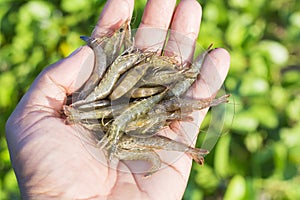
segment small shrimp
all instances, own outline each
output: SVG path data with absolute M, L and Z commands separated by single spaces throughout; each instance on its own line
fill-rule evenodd
M 156 86 L 154 87 L 142 87 L 134 89 L 133 90 L 131 93 L 131 98 L 142 98 L 151 96 L 161 92 L 166 88 L 163 86 Z
M 191 86 L 195 81 L 200 72 L 200 70 L 204 62 L 204 61 L 211 49 L 212 44 L 206 51 L 196 58 L 196 59 L 191 67 L 183 73 L 187 78 L 181 80 L 176 83 L 175 84 L 170 90 L 167 95 L 169 97 L 174 96 L 179 97 L 185 93 Z
M 162 66 L 166 66 L 173 69 L 173 72 L 175 67 L 172 64 L 170 60 L 168 60 L 162 56 L 158 56 L 152 52 L 149 53 L 145 52 L 147 56 L 145 63 L 141 63 L 128 71 L 123 77 L 122 81 L 119 83 L 111 94 L 110 97 L 111 100 L 115 100 L 119 98 L 125 94 L 137 84 L 140 80 L 149 70 L 149 69 L 154 68 L 154 70 L 160 69 L 161 71 Z M 151 77 L 155 76 L 155 74 L 151 74 L 150 78 Z M 167 79 L 170 79 L 168 75 Z M 166 77 L 162 77 L 163 80 Z M 156 80 L 152 80 L 153 83 Z M 159 92 L 154 93 L 155 94 Z
M 231 94 L 227 94 L 215 99 L 185 99 L 181 98 L 173 97 L 167 100 L 162 101 L 159 105 L 163 105 L 165 109 L 169 112 L 175 111 L 176 110 L 180 110 L 183 112 L 191 112 L 194 110 L 200 110 L 209 107 L 216 106 L 222 103 L 226 103 L 228 102 L 228 98 L 230 95 Z
M 126 134 L 131 136 L 140 137 L 148 137 L 153 135 L 163 128 L 168 126 L 171 120 L 178 120 L 191 121 L 192 119 L 190 116 L 182 114 L 178 111 L 172 112 L 172 113 L 162 111 L 164 112 L 148 112 L 146 116 L 142 118 L 139 118 L 128 123 L 128 124 L 126 128 Z
M 79 94 L 77 99 L 80 100 L 85 99 L 93 90 L 97 84 L 98 84 L 107 68 L 117 56 L 120 51 L 121 47 L 123 43 L 123 39 L 127 29 L 128 25 L 127 23 L 124 23 L 112 36 L 108 37 L 109 36 L 104 36 L 100 38 L 94 38 L 90 37 L 82 36 L 81 37 L 93 50 L 95 57 L 95 62 L 92 74 L 86 82 L 83 87 Z M 77 102 L 79 103 L 72 105 L 74 106 L 79 105 L 83 102 Z M 125 32 L 124 30 L 125 27 Z
M 121 160 L 143 160 L 148 161 L 152 163 L 152 168 L 146 174 L 146 176 L 149 176 L 160 168 L 160 161 L 159 164 L 157 160 L 162 161 L 156 157 L 159 156 L 153 150 L 158 150 L 175 151 L 184 152 L 191 156 L 198 164 L 202 165 L 204 162 L 203 156 L 209 153 L 209 151 L 204 149 L 194 148 L 187 145 L 183 143 L 175 141 L 163 136 L 155 135 L 151 137 L 143 138 L 136 137 L 132 137 L 128 135 L 124 135 L 120 140 L 117 146 L 116 156 Z M 145 154 L 148 151 L 149 155 Z
M 94 68 L 92 74 L 89 78 L 84 85 L 83 89 L 80 92 L 78 98 L 79 100 L 82 99 L 86 98 L 93 90 L 97 84 L 98 84 L 104 73 L 107 67 L 106 59 L 106 55 L 100 45 L 94 45 L 94 43 L 91 44 L 93 45 L 91 45 L 95 55 L 95 61 Z
M 156 85 L 160 85 L 164 86 L 169 85 L 175 82 L 182 80 L 184 77 L 181 71 L 172 72 L 168 71 L 163 71 L 154 76 L 152 75 L 154 74 L 150 74 L 141 79 L 141 85 L 149 85 L 151 86 Z
M 64 112 L 67 117 L 67 120 L 68 124 L 72 124 L 72 122 L 74 123 L 79 122 L 83 120 L 101 119 L 106 118 L 112 118 L 114 114 L 120 114 L 123 110 L 127 108 L 128 105 L 120 104 L 118 105 L 110 106 L 102 108 L 95 110 L 86 111 L 82 111 L 78 109 L 71 106 L 66 106 L 66 104 L 63 108 Z
M 127 46 L 130 39 L 130 38 L 127 37 L 131 37 L 130 34 L 131 31 L 130 30 L 129 22 L 130 21 L 126 20 L 121 27 L 114 32 L 113 36 L 111 36 L 109 40 L 104 40 L 104 51 L 106 52 L 107 56 L 107 62 L 109 65 L 117 58 L 119 54 L 123 44 Z M 127 48 L 126 46 L 125 49 L 128 49 L 132 47 L 132 45 Z
M 140 63 L 140 64 L 131 69 L 125 74 L 123 78 L 113 91 L 109 97 L 112 101 L 117 99 L 124 95 L 125 94 L 132 88 L 133 88 L 136 83 L 142 78 L 148 69 L 148 68 L 152 66 L 148 63 Z
M 163 98 L 166 93 L 168 89 L 165 90 L 165 91 L 161 93 L 143 100 L 139 101 L 125 109 L 122 113 L 115 118 L 111 125 L 109 130 L 107 132 L 107 138 L 103 138 L 103 140 L 99 141 L 99 145 L 101 145 L 101 149 L 102 148 L 107 145 L 107 141 L 110 142 L 108 149 L 110 148 L 109 152 L 108 153 L 109 160 L 111 160 L 115 152 L 117 143 L 122 136 L 124 132 L 126 129 L 126 127 L 129 122 L 138 118 L 146 113 L 156 104 Z
M 145 57 L 139 52 L 135 52 L 137 53 L 131 53 L 126 55 L 120 56 L 116 59 L 108 69 L 103 78 L 98 85 L 91 94 L 90 94 L 82 101 L 85 102 L 92 102 L 96 100 L 102 99 L 108 96 L 111 92 L 120 75 L 135 65 L 136 63 L 141 61 Z
M 176 71 L 178 71 L 177 68 L 177 63 L 170 57 L 154 55 L 149 62 L 150 63 L 153 65 L 153 70 L 149 72 L 153 76 L 159 75 L 157 74 L 161 73 L 172 73 Z

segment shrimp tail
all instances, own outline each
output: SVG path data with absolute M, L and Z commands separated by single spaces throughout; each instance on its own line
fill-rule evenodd
M 216 106 L 222 103 L 228 103 L 229 102 L 228 97 L 230 97 L 230 94 L 225 94 L 227 95 L 224 95 L 218 98 L 213 100 L 210 104 L 210 106 Z
M 200 165 L 203 165 L 204 163 L 204 159 L 203 155 L 205 155 L 209 153 L 209 151 L 204 149 L 194 148 L 191 147 L 188 149 L 192 150 L 187 152 L 189 156 L 190 155 L 194 161 Z

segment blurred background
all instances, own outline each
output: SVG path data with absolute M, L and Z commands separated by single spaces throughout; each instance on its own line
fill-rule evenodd
M 212 152 L 206 158 L 206 162 L 204 166 L 193 165 L 192 171 L 183 200 L 213 200 L 217 199 L 236 200 L 260 199 L 264 200 L 275 199 L 284 199 L 291 200 L 300 199 L 300 39 L 300 1 L 294 0 L 228 0 L 212 0 L 208 1 L 199 1 L 203 8 L 203 19 L 198 41 L 202 47 L 207 47 L 213 42 L 215 47 L 224 47 L 231 53 L 231 67 L 224 86 L 227 92 L 232 94 L 233 100 L 229 107 L 235 116 L 227 118 L 225 130 Z M 1 48 L 0 55 L 0 199 L 20 199 L 18 187 L 11 165 L 5 137 L 5 122 L 16 105 L 38 74 L 47 66 L 67 56 L 78 47 L 84 44 L 78 36 L 90 34 L 105 3 L 99 0 L 86 1 L 82 0 L 24 1 L 0 0 L 0 7 L 1 30 L 0 35 Z M 140 22 L 146 0 L 136 1 L 133 17 L 132 28 L 136 27 Z M 200 147 L 209 123 L 204 122 L 201 128 L 203 133 L 199 138 L 198 143 Z

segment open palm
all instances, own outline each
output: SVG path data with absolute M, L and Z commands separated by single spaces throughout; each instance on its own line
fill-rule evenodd
M 76 135 L 76 129 L 72 126 L 66 125 L 61 117 L 61 110 L 66 100 L 66 96 L 77 90 L 84 82 L 80 82 L 76 79 L 83 68 L 86 74 L 83 81 L 87 78 L 92 69 L 94 53 L 88 46 L 83 46 L 70 56 L 47 68 L 39 75 L 29 90 L 22 99 L 8 121 L 6 126 L 7 134 L 7 139 L 13 166 L 16 173 L 23 199 L 145 199 L 181 199 L 185 189 L 191 168 L 191 159 L 185 155 L 165 168 L 145 179 L 142 174 L 129 173 L 119 170 L 131 167 L 120 161 L 115 168 L 111 168 L 94 158 Z M 150 0 L 147 4 L 135 41 L 138 47 L 145 48 L 158 44 L 161 39 L 165 37 L 166 32 L 162 31 L 157 37 L 146 37 L 142 28 L 158 28 L 164 30 L 169 28 L 189 37 L 192 41 L 196 40 L 200 26 L 201 14 L 201 7 L 195 0 L 183 0 L 174 11 L 176 0 L 164 1 L 163 5 L 160 0 Z M 211 59 L 206 61 L 201 72 L 201 77 L 189 92 L 195 97 L 208 97 L 219 89 L 226 76 L 229 66 L 229 55 L 224 49 L 216 49 L 209 53 Z M 117 1 L 109 0 L 92 35 L 96 36 L 107 31 L 110 27 L 120 24 L 130 18 L 133 8 L 133 0 L 127 0 Z M 193 113 L 194 122 L 175 124 L 164 133 L 168 136 L 174 138 L 178 130 L 183 128 L 190 138 L 196 138 L 199 129 L 194 124 L 199 125 L 206 114 L 206 110 Z M 190 58 L 193 52 L 193 44 L 189 48 L 184 50 L 187 54 L 182 56 L 184 60 Z M 99 157 L 104 159 L 103 153 L 99 151 Z M 206 92 L 208 86 L 210 93 Z M 167 44 L 167 48 L 172 46 Z

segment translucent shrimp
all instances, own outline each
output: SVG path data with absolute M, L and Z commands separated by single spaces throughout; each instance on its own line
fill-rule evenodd
M 107 133 L 107 138 L 103 138 L 98 144 L 102 147 L 106 146 L 108 141 L 109 143 L 107 148 L 108 150 L 108 155 L 110 161 L 111 159 L 114 154 L 116 150 L 116 146 L 119 140 L 122 136 L 125 130 L 128 123 L 133 120 L 138 118 L 146 113 L 156 104 L 163 98 L 167 91 L 167 88 L 164 92 L 140 101 L 130 106 L 126 109 L 118 116 L 115 118 L 110 127 L 110 128 Z
M 133 88 L 138 81 L 142 78 L 151 65 L 148 63 L 140 63 L 140 64 L 129 70 L 127 74 L 126 73 L 122 80 L 115 88 L 109 97 L 112 101 L 117 99 L 121 97 Z
M 174 85 L 170 90 L 167 95 L 168 97 L 175 96 L 179 97 L 185 93 L 191 86 L 194 83 L 198 76 L 200 72 L 200 70 L 203 64 L 205 59 L 210 51 L 211 45 L 206 51 L 196 58 L 196 59 L 191 67 L 182 74 L 184 74 L 186 78 L 181 80 L 174 84 Z
M 127 55 L 120 56 L 116 59 L 108 69 L 103 78 L 97 87 L 95 87 L 94 91 L 90 94 L 87 97 L 83 102 L 92 102 L 96 100 L 102 99 L 108 96 L 111 92 L 120 75 L 135 65 L 136 63 L 141 61 L 145 57 L 139 52 L 134 52 L 136 53 L 125 54 Z
M 153 135 L 163 128 L 168 126 L 171 120 L 176 120 L 190 121 L 193 119 L 187 115 L 185 115 L 178 111 L 172 112 L 167 112 L 163 111 L 159 112 L 155 111 L 157 112 L 149 112 L 143 117 L 129 122 L 126 128 L 126 134 L 129 135 L 137 137 L 148 137 Z
M 120 51 L 121 48 L 124 40 L 124 35 L 129 31 L 125 28 L 129 26 L 125 22 L 119 29 L 114 32 L 112 36 L 104 36 L 101 38 L 94 38 L 82 36 L 81 37 L 93 50 L 95 57 L 95 61 L 93 71 L 91 75 L 80 92 L 78 96 L 79 101 L 80 100 L 85 98 L 92 92 L 94 88 L 99 82 L 107 68 L 117 56 Z
M 157 171 L 160 167 L 161 161 L 159 157 L 154 150 L 160 150 L 175 151 L 184 152 L 191 156 L 198 164 L 202 165 L 204 162 L 203 156 L 209 153 L 208 151 L 204 149 L 194 148 L 187 145 L 183 143 L 175 141 L 163 136 L 155 135 L 151 137 L 143 138 L 136 137 L 132 137 L 128 135 L 124 135 L 120 140 L 117 146 L 116 156 L 121 160 L 143 160 L 148 161 L 152 163 L 152 167 L 144 176 L 148 176 L 152 174 Z
M 151 96 L 163 91 L 166 88 L 163 86 L 154 86 L 152 87 L 142 87 L 133 89 L 133 91 L 131 93 L 131 98 L 143 98 Z
M 222 103 L 226 103 L 228 102 L 228 98 L 230 95 L 231 94 L 227 94 L 215 99 L 185 99 L 181 98 L 173 97 L 167 100 L 162 101 L 159 105 L 163 105 L 165 109 L 169 112 L 177 110 L 181 109 L 180 110 L 183 112 L 191 112 L 194 110 L 200 110 L 209 107 L 216 106 Z

